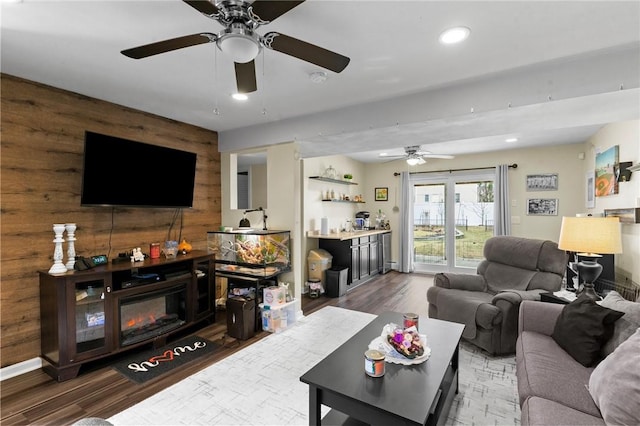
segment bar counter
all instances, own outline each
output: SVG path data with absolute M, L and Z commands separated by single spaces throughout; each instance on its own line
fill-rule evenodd
M 349 232 L 344 232 L 324 234 L 317 233 L 317 234 L 313 231 L 308 231 L 307 237 L 311 238 L 324 239 L 345 241 L 346 240 L 350 240 L 354 238 L 366 237 L 368 236 L 382 234 L 386 233 L 391 232 L 391 230 L 385 229 L 376 229 L 374 230 L 361 230 Z

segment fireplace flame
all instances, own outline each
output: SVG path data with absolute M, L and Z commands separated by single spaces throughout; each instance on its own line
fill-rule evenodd
M 151 324 L 155 324 L 156 320 L 155 316 L 152 312 L 148 314 L 139 314 L 137 317 L 129 319 L 126 323 L 127 328 L 132 328 L 138 326 L 142 326 Z

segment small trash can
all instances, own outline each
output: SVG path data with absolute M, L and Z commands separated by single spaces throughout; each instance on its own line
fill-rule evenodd
M 320 279 L 311 279 L 305 284 L 307 284 L 309 297 L 312 298 L 318 298 L 324 291 L 323 287 L 320 281 Z
M 348 277 L 348 267 L 336 266 L 326 271 L 326 290 L 325 294 L 329 297 L 333 297 L 333 298 L 342 296 L 346 294 Z
M 308 259 L 308 275 L 309 281 L 318 280 L 324 284 L 325 282 L 325 271 L 329 269 L 331 266 L 333 256 L 325 250 L 321 249 L 313 249 L 309 251 L 307 261 Z
M 254 336 L 255 332 L 256 316 L 255 299 L 251 297 L 229 297 L 226 302 L 227 328 L 227 334 L 231 337 L 242 340 L 246 340 Z

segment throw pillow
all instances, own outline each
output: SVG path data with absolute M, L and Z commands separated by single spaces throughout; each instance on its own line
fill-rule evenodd
M 596 364 L 601 358 L 601 351 L 603 344 L 613 335 L 613 325 L 624 313 L 600 306 L 594 301 L 583 294 L 575 300 L 564 307 L 556 322 L 552 336 L 553 340 L 583 366 L 590 367 Z
M 603 356 L 607 356 L 613 352 L 616 348 L 637 330 L 640 325 L 640 303 L 627 300 L 623 298 L 617 291 L 612 291 L 608 293 L 600 304 L 601 306 L 621 312 L 626 314 L 614 323 L 614 329 L 612 337 L 606 342 L 603 348 Z
M 640 411 L 637 404 L 640 400 L 640 348 L 640 327 L 635 333 L 619 346 L 595 368 L 590 377 L 589 384 L 589 391 L 594 401 L 600 410 L 606 425 L 640 425 Z

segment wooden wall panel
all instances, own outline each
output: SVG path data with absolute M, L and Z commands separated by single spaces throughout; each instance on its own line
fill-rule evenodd
M 2 367 L 40 356 L 39 284 L 37 270 L 48 270 L 53 262 L 53 223 L 75 222 L 77 226 L 75 249 L 78 255 L 109 254 L 111 258 L 134 247 L 141 247 L 147 253 L 150 242 L 161 242 L 166 240 L 175 209 L 80 207 L 81 178 L 83 163 L 84 131 L 88 130 L 153 144 L 195 152 L 197 156 L 194 208 L 182 210 L 182 227 L 179 216 L 172 229 L 171 238 L 176 239 L 180 235 L 191 243 L 195 249 L 206 249 L 206 231 L 219 228 L 221 220 L 221 192 L 220 159 L 215 132 L 7 75 L 1 74 L 1 167 L 0 312 L 0 355 Z M 159 171 L 157 176 L 136 176 L 138 185 L 165 185 L 167 176 Z

